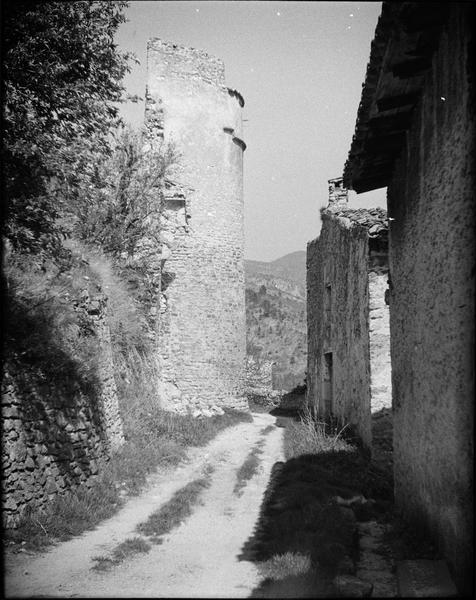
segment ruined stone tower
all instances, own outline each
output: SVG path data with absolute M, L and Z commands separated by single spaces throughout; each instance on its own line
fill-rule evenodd
M 245 329 L 243 175 L 242 109 L 244 102 L 239 93 L 224 86 L 224 62 L 199 50 L 179 46 L 153 38 L 148 45 L 148 82 L 146 100 L 146 124 L 151 135 L 173 143 L 180 156 L 173 183 L 169 181 L 161 223 L 162 261 L 162 283 L 158 338 L 158 348 L 161 377 L 161 398 L 166 408 L 179 411 L 205 412 L 214 406 L 248 409 L 244 393 L 244 373 L 246 349 Z

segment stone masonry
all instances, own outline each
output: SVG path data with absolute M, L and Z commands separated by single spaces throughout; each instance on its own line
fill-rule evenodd
M 122 421 L 119 412 L 116 386 L 113 375 L 109 329 L 106 322 L 107 298 L 101 293 L 90 294 L 85 289 L 75 310 L 83 312 L 91 325 L 93 335 L 97 336 L 100 347 L 100 360 L 97 373 L 100 383 L 100 395 L 81 390 L 79 385 L 53 386 L 46 381 L 40 385 L 37 377 L 30 377 L 28 373 L 4 373 L 2 384 L 2 421 L 3 439 L 2 450 L 3 482 L 3 523 L 5 527 L 13 527 L 27 507 L 38 509 L 45 506 L 58 494 L 64 494 L 81 485 L 90 485 L 99 471 L 102 462 L 108 460 L 110 453 L 123 443 Z
M 246 388 L 248 393 L 260 394 L 263 395 L 270 394 L 273 390 L 273 385 L 272 381 L 273 377 L 273 368 L 274 362 L 269 360 L 264 360 L 258 359 L 252 356 L 247 356 L 246 365 Z
M 162 268 L 160 310 L 158 332 L 158 351 L 161 376 L 160 395 L 164 408 L 194 414 L 214 412 L 226 406 L 248 411 L 244 388 L 246 344 L 245 333 L 243 189 L 242 182 L 244 144 L 241 120 L 243 100 L 239 94 L 224 85 L 224 62 L 201 51 L 182 47 L 153 38 L 148 45 L 148 82 L 146 98 L 146 126 L 151 137 L 174 145 L 181 158 L 167 186 L 161 220 Z
M 371 448 L 371 413 L 391 407 L 389 316 L 385 298 L 388 275 L 386 212 L 382 209 L 351 209 L 347 207 L 347 191 L 343 188 L 341 179 L 329 180 L 329 206 L 321 212 L 322 226 L 320 237 L 309 243 L 307 251 L 308 345 L 307 402 L 314 412 L 324 417 L 332 416 L 352 425 L 366 447 Z

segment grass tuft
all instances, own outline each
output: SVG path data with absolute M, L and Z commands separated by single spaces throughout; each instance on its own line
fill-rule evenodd
M 136 536 L 136 537 L 127 539 L 116 547 L 112 552 L 110 557 L 101 556 L 95 557 L 92 560 L 96 563 L 92 568 L 93 570 L 100 571 L 105 571 L 123 562 L 130 557 L 140 553 L 147 553 L 150 551 L 151 547 L 147 541 L 140 537 Z
M 262 577 L 277 580 L 284 579 L 290 576 L 302 575 L 308 572 L 311 568 L 311 561 L 309 556 L 298 553 L 286 552 L 287 553 L 275 555 L 267 561 L 259 562 L 256 565 Z
M 233 490 L 236 495 L 242 495 L 242 490 L 257 471 L 260 462 L 259 455 L 263 453 L 262 448 L 264 441 L 262 438 L 255 446 L 248 455 L 236 474 L 236 478 L 237 480 Z
M 17 528 L 5 532 L 7 539 L 15 543 L 27 542 L 23 546 L 30 550 L 38 551 L 57 541 L 65 541 L 85 531 L 93 528 L 103 520 L 110 517 L 119 509 L 123 502 L 113 482 L 110 472 L 106 470 L 101 476 L 96 479 L 90 488 L 84 485 L 69 493 L 56 496 L 47 506 L 45 510 L 27 510 L 22 517 Z
M 260 431 L 260 435 L 266 435 L 270 433 L 272 431 L 276 429 L 276 426 L 274 425 L 269 425 L 265 427 Z
M 161 537 L 179 525 L 192 514 L 193 507 L 197 504 L 203 491 L 210 486 L 210 479 L 213 468 L 209 464 L 203 477 L 191 482 L 177 491 L 168 502 L 161 506 L 158 510 L 151 514 L 147 520 L 137 526 L 137 531 L 143 535 L 147 536 L 154 543 L 161 543 Z
M 331 452 L 346 451 L 351 450 L 353 447 L 341 437 L 347 427 L 345 426 L 340 429 L 335 428 L 331 433 L 327 432 L 325 423 L 315 421 L 310 412 L 303 413 L 299 422 L 290 422 L 286 428 L 284 434 L 284 451 L 286 459 L 294 458 L 300 456 L 310 454 L 319 454 Z

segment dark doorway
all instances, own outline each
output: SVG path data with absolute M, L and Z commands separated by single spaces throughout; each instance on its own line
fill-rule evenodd
M 333 361 L 332 352 L 324 353 L 322 384 L 322 402 L 325 415 L 331 415 L 333 410 Z

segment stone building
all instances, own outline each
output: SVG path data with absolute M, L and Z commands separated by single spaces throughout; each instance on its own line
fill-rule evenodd
M 344 173 L 344 185 L 360 192 L 388 186 L 390 292 L 389 296 L 394 427 L 395 499 L 398 507 L 409 521 L 427 528 L 450 564 L 460 590 L 467 594 L 471 589 L 473 565 L 473 439 L 474 381 L 474 214 L 475 166 L 474 4 L 460 2 L 448 3 L 384 2 L 373 41 L 353 139 Z
M 242 108 L 245 103 L 239 93 L 225 86 L 223 62 L 201 51 L 153 39 L 148 43 L 148 79 L 146 99 L 146 125 L 152 137 L 174 145 L 180 156 L 173 178 L 178 184 L 169 183 L 163 207 L 161 224 L 162 262 L 162 283 L 158 335 L 158 349 L 161 377 L 161 399 L 165 408 L 197 414 L 217 406 L 248 410 L 244 389 L 246 348 L 245 329 L 243 170 Z
M 319 238 L 307 244 L 307 294 L 308 346 L 307 403 L 321 417 L 335 416 L 343 423 L 351 424 L 365 445 L 371 448 L 371 413 L 391 406 L 390 357 L 390 339 L 388 319 L 388 307 L 385 302 L 388 274 L 387 212 L 382 209 L 350 209 L 347 205 L 347 191 L 342 186 L 342 179 L 329 180 L 329 205 L 321 211 L 322 227 Z

